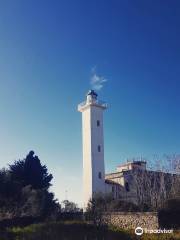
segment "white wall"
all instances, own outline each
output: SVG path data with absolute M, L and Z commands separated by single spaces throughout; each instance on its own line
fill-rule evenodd
M 105 192 L 105 187 L 104 183 L 105 179 L 104 164 L 104 145 L 103 126 L 103 109 L 99 107 L 93 106 L 91 106 L 91 132 L 92 156 L 92 165 L 93 183 L 92 181 L 93 192 Z M 101 121 L 100 122 L 100 126 L 97 126 L 97 120 Z M 98 174 L 100 171 L 101 173 L 101 179 L 99 179 Z M 98 152 L 98 145 L 100 146 L 101 150 L 102 151 Z
M 104 193 L 105 191 L 105 185 L 104 181 L 105 177 L 104 168 L 104 148 L 103 125 L 103 111 L 104 109 L 99 106 L 90 105 L 82 111 L 82 121 L 83 143 L 83 196 L 84 208 L 86 207 L 89 200 L 93 195 L 93 193 L 101 192 Z M 100 147 L 102 151 L 98 152 L 98 144 Z M 100 126 L 97 126 L 98 119 L 100 122 Z M 99 179 L 99 172 L 101 172 L 101 179 Z
M 83 151 L 83 208 L 85 208 L 88 202 L 92 195 L 92 170 L 91 151 L 91 112 L 90 107 L 83 112 L 82 113 L 82 133 Z

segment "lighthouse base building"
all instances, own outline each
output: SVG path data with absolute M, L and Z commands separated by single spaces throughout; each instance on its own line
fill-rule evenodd
M 161 207 L 166 200 L 175 196 L 180 196 L 180 175 L 147 170 L 145 161 L 134 161 L 128 162 L 117 167 L 116 171 L 105 175 L 104 156 L 104 146 L 103 123 L 103 112 L 107 109 L 107 105 L 105 102 L 98 100 L 98 94 L 93 90 L 91 90 L 87 93 L 85 101 L 78 105 L 78 111 L 82 113 L 82 134 L 83 156 L 83 209 L 85 210 L 90 199 L 97 194 L 111 194 L 113 198 L 133 203 L 137 205 L 142 205 L 154 208 Z

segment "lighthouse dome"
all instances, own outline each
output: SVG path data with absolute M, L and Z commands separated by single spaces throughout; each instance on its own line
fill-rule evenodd
M 88 95 L 92 96 L 96 96 L 97 98 L 98 95 L 95 91 L 91 89 L 91 90 L 88 91 L 87 96 L 90 96 Z

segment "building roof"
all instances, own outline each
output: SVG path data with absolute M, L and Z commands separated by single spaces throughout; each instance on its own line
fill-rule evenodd
M 118 185 L 119 187 L 120 184 L 109 179 L 105 179 L 105 183 L 107 184 Z
M 128 162 L 123 164 L 121 164 L 116 167 L 122 167 L 127 166 L 132 164 L 139 165 L 143 164 L 141 163 L 146 164 L 146 161 L 130 161 L 132 162 Z

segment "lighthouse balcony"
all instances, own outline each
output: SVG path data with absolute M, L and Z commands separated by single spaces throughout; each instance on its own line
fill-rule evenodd
M 96 106 L 106 109 L 108 105 L 107 104 L 106 102 L 99 100 L 93 100 L 91 101 L 85 101 L 79 104 L 78 107 L 78 111 L 80 111 L 85 108 L 91 105 L 92 106 Z

